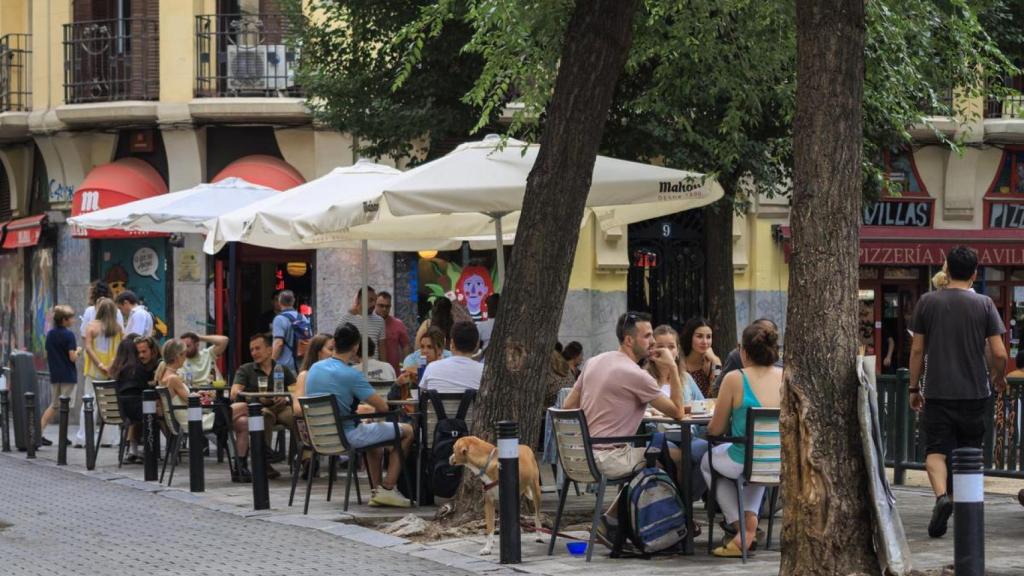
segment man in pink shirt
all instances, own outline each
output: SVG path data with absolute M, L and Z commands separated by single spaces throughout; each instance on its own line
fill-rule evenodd
M 677 365 L 666 349 L 654 349 L 655 342 L 649 314 L 631 312 L 620 316 L 615 332 L 621 347 L 617 350 L 597 355 L 589 360 L 564 404 L 567 409 L 583 408 L 592 438 L 635 436 L 648 405 L 668 416 L 681 419 L 684 415 L 682 387 Z M 643 466 L 645 448 L 607 444 L 595 446 L 595 460 L 599 469 L 610 479 L 625 477 Z M 657 382 L 639 363 L 643 359 L 655 362 L 661 369 L 670 374 L 670 396 L 665 396 Z M 681 452 L 674 448 L 669 450 L 676 464 L 681 466 Z
M 411 343 L 407 327 L 402 321 L 391 315 L 392 305 L 392 296 L 384 290 L 377 295 L 375 303 L 375 311 L 377 315 L 384 319 L 385 325 L 384 337 L 381 341 L 386 361 L 394 367 L 396 374 L 401 374 L 401 362 L 411 351 Z

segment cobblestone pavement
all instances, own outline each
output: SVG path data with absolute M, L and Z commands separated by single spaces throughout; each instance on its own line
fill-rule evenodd
M 48 466 L 35 465 L 9 457 L 0 457 L 0 574 L 15 576 L 63 574 L 132 575 L 188 574 L 193 575 L 271 575 L 350 572 L 366 576 L 378 574 L 396 575 L 469 574 L 433 561 L 375 547 L 319 531 L 218 512 Z

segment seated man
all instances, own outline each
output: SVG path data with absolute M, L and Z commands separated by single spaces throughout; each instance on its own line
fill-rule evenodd
M 649 315 L 642 313 L 628 313 L 621 316 L 615 329 L 620 345 L 619 349 L 601 354 L 590 359 L 563 406 L 567 409 L 581 408 L 586 416 L 590 433 L 593 438 L 635 436 L 648 405 L 669 417 L 680 419 L 684 417 L 682 386 L 677 364 L 668 349 L 656 349 Z M 594 448 L 594 457 L 598 468 L 610 479 L 627 476 L 643 467 L 645 449 L 628 445 L 597 444 Z M 644 357 L 655 363 L 661 373 L 669 375 L 670 396 L 664 395 L 656 380 L 638 364 Z M 681 472 L 682 458 L 678 448 L 670 448 L 670 454 L 678 467 L 677 478 Z
M 219 335 L 199 335 L 193 332 L 187 332 L 178 337 L 186 346 L 185 363 L 179 373 L 190 387 L 207 387 L 211 385 L 212 379 L 211 374 L 215 373 L 215 361 L 226 351 L 229 341 L 227 336 Z M 207 344 L 200 350 L 200 343 Z
M 357 328 L 348 322 L 339 326 L 334 333 L 335 351 L 331 357 L 315 364 L 309 369 L 306 379 L 306 392 L 308 396 L 328 394 L 333 395 L 342 416 L 350 416 L 355 401 L 367 403 L 377 412 L 387 412 L 389 408 L 385 400 L 375 392 L 361 372 L 351 365 L 356 362 L 361 337 Z M 387 478 L 381 479 L 382 448 L 369 450 L 368 467 L 373 488 L 370 506 L 410 507 L 412 503 L 395 490 L 401 471 L 404 455 L 408 450 L 413 438 L 412 426 L 403 423 L 398 425 L 401 436 L 402 453 L 392 450 L 388 455 Z M 352 422 L 345 422 L 345 435 L 353 447 L 360 448 L 395 439 L 395 425 L 391 422 L 373 422 L 363 421 L 358 426 Z
M 473 359 L 479 345 L 479 334 L 474 322 L 461 321 L 454 324 L 451 331 L 451 341 L 450 345 L 452 356 L 431 363 L 426 366 L 422 380 L 419 385 L 421 390 L 431 389 L 443 393 L 461 392 L 468 389 L 479 390 L 483 371 L 483 364 Z
M 249 346 L 253 361 L 240 366 L 236 372 L 230 391 L 230 398 L 232 402 L 233 423 L 236 436 L 240 441 L 239 457 L 242 461 L 239 467 L 240 481 L 249 474 L 244 464 L 248 449 L 248 410 L 244 399 L 238 396 L 242 392 L 259 392 L 259 378 L 266 378 L 268 391 L 272 389 L 274 368 L 278 365 L 272 358 L 272 339 L 270 333 L 259 333 L 250 338 Z M 286 396 L 269 399 L 260 399 L 264 421 L 265 454 L 270 460 L 274 425 L 279 423 L 285 426 L 294 434 L 294 417 L 291 404 Z M 282 365 L 286 390 L 296 382 L 295 374 L 286 366 Z M 266 467 L 268 479 L 278 478 L 281 474 L 273 468 L 268 461 Z

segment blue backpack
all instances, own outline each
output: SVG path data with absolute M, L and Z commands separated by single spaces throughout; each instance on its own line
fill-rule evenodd
M 290 321 L 290 325 L 288 336 L 284 339 L 285 345 L 292 351 L 294 358 L 301 358 L 305 356 L 310 344 L 313 334 L 312 326 L 308 318 L 304 315 L 292 310 L 279 314 Z
M 630 538 L 641 554 L 647 555 L 665 551 L 676 546 L 685 538 L 688 528 L 684 504 L 670 475 L 656 466 L 655 462 L 666 448 L 664 433 L 657 432 L 652 435 L 652 439 L 646 454 L 646 465 L 628 484 Z

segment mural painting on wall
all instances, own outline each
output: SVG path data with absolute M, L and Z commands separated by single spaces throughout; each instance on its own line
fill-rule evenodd
M 7 366 L 10 354 L 17 346 L 16 318 L 16 312 L 20 295 L 19 287 L 22 282 L 21 260 L 19 252 L 0 256 L 0 365 Z
M 29 348 L 36 358 L 37 368 L 42 368 L 45 361 L 45 336 L 51 325 L 54 300 L 53 248 L 36 248 L 33 252 L 31 267 L 30 283 L 31 287 L 29 310 L 30 314 L 28 330 Z
M 162 338 L 168 334 L 168 326 L 166 320 L 168 316 L 166 293 L 166 254 L 165 241 L 161 239 L 141 239 L 132 241 L 116 240 L 100 241 L 99 277 L 109 285 L 114 297 L 126 290 L 132 290 L 154 316 L 155 337 Z
M 479 265 L 471 265 L 464 268 L 453 262 L 433 258 L 430 262 L 434 275 L 433 282 L 427 282 L 422 285 L 429 293 L 427 300 L 431 303 L 439 297 L 453 298 L 465 305 L 474 320 L 480 320 L 487 319 L 486 299 L 491 294 L 499 290 L 492 279 L 495 275 L 494 271 Z

